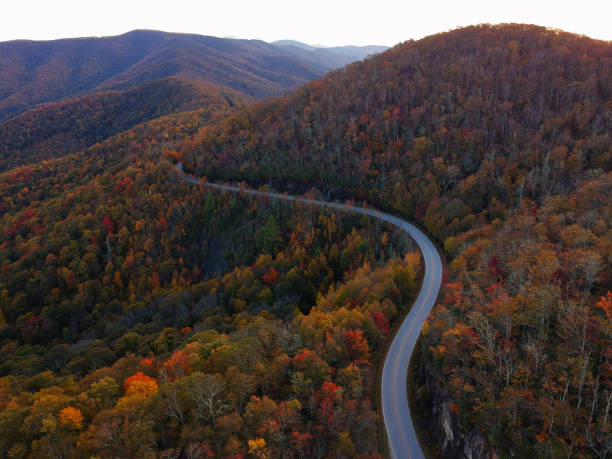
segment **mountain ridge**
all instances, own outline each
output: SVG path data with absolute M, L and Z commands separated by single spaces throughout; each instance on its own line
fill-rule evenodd
M 281 94 L 285 91 L 320 76 L 352 59 L 344 56 L 339 60 L 325 55 L 319 56 L 316 52 L 306 53 L 256 40 L 228 39 L 202 35 L 173 33 L 139 29 L 118 36 L 74 38 L 45 41 L 17 40 L 0 43 L 0 71 L 3 75 L 0 85 L 0 120 L 7 119 L 39 104 L 77 97 L 86 93 L 117 89 L 127 89 L 154 79 L 175 76 L 217 83 L 259 99 Z
M 386 46 L 375 45 L 355 46 L 356 45 L 338 46 L 325 46 L 311 45 L 293 40 L 279 40 L 271 43 L 286 49 L 294 49 L 305 50 L 321 59 L 323 59 L 331 65 L 332 69 L 342 67 L 353 62 L 362 60 L 371 55 L 385 51 L 390 48 Z M 303 53 L 305 60 L 309 60 L 306 55 Z

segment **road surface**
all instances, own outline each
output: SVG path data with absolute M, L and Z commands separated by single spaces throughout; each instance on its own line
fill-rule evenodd
M 410 358 L 425 321 L 434 305 L 440 288 L 442 277 L 442 264 L 435 246 L 427 236 L 415 226 L 397 217 L 376 210 L 326 201 L 314 200 L 269 192 L 262 192 L 250 189 L 200 181 L 183 173 L 181 163 L 177 167 L 184 180 L 195 185 L 200 185 L 210 188 L 304 203 L 324 207 L 334 208 L 343 211 L 364 214 L 392 224 L 409 234 L 419 246 L 424 260 L 425 270 L 423 281 L 420 291 L 409 313 L 402 323 L 390 346 L 384 362 L 381 391 L 383 414 L 389 445 L 390 453 L 393 458 L 425 458 L 418 441 L 409 411 L 406 382 Z

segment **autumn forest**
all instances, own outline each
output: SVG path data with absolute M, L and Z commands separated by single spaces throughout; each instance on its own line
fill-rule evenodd
M 0 458 L 162 457 L 167 458 L 382 458 L 389 454 L 380 402 L 380 377 L 388 346 L 419 293 L 425 268 L 419 248 L 407 234 L 377 219 L 326 208 L 207 188 L 208 181 L 377 208 L 416 224 L 436 243 L 445 267 L 439 296 L 423 327 L 409 369 L 407 388 L 411 414 L 426 457 L 609 457 L 612 452 L 612 52 L 611 43 L 536 26 L 507 24 L 471 26 L 401 44 L 332 71 L 310 55 L 237 40 L 161 36 L 140 32 L 124 40 L 84 42 L 104 65 L 71 54 L 71 79 L 63 78 L 56 62 L 65 54 L 83 51 L 76 44 L 1 43 L 0 56 L 0 164 Z M 203 182 L 199 187 L 185 181 L 176 164 Z M 37 66 L 36 79 L 23 83 L 27 66 Z

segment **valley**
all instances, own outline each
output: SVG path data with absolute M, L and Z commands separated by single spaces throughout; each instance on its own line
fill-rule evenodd
M 393 457 L 424 457 L 412 421 L 405 388 L 409 362 L 423 325 L 435 302 L 439 293 L 442 276 L 442 266 L 436 247 L 419 229 L 407 222 L 391 215 L 374 210 L 340 203 L 309 199 L 268 192 L 262 192 L 245 188 L 203 182 L 190 176 L 182 175 L 182 179 L 192 184 L 209 188 L 302 203 L 313 206 L 334 208 L 346 212 L 363 214 L 392 224 L 409 234 L 418 246 L 424 261 L 425 271 L 419 293 L 396 334 L 386 356 L 383 370 L 381 394 L 385 425 L 391 453 Z M 182 173 L 182 163 L 177 169 Z

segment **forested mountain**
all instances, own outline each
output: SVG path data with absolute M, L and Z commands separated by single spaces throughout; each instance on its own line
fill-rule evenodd
M 480 453 L 514 456 L 605 456 L 611 446 L 610 405 L 612 390 L 610 298 L 612 249 L 612 218 L 609 199 L 612 176 L 612 44 L 541 27 L 511 24 L 473 26 L 407 43 L 305 85 L 286 97 L 246 109 L 207 128 L 181 146 L 181 160 L 192 170 L 211 179 L 280 177 L 301 181 L 320 179 L 335 183 L 379 206 L 419 221 L 442 244 L 450 263 L 443 300 L 427 323 L 422 352 L 420 401 L 427 411 L 434 407 L 434 429 L 443 454 L 459 455 L 478 444 Z M 441 426 L 457 428 L 452 435 Z
M 255 97 L 265 97 L 276 95 L 325 73 L 330 67 L 303 62 L 283 49 L 261 41 L 229 39 L 195 35 L 138 30 L 114 37 L 69 39 L 41 42 L 20 40 L 0 43 L 0 121 L 31 108 L 40 103 L 57 101 L 82 95 L 86 93 L 117 89 L 125 90 L 156 79 L 174 76 L 216 83 Z
M 32 108 L 40 103 L 53 102 L 80 96 L 86 93 L 113 90 L 126 90 L 154 80 L 172 76 L 218 84 L 256 98 L 264 98 L 282 93 L 334 69 L 387 48 L 378 46 L 299 49 L 294 46 L 276 45 L 257 40 L 230 39 L 188 34 L 182 34 L 145 30 L 136 30 L 119 36 L 96 38 L 81 38 L 50 41 L 19 41 L 0 42 L 0 121 Z
M 169 51 L 187 42 L 202 50 L 207 38 L 139 31 L 110 39 L 91 39 L 99 51 L 83 50 L 76 41 L 51 42 L 95 57 L 53 88 L 50 69 L 66 68 L 57 55 L 29 76 L 44 76 L 17 91 L 23 60 L 8 59 L 15 70 L 1 83 L 15 94 L 34 94 L 37 85 L 58 99 L 97 87 L 122 90 L 78 99 L 83 114 L 72 117 L 77 101 L 53 104 L 4 122 L 13 149 L 39 151 L 17 168 L 9 155 L 0 182 L 0 457 L 381 457 L 384 447 L 376 404 L 376 375 L 391 330 L 413 302 L 423 267 L 410 242 L 387 226 L 359 217 L 190 186 L 182 182 L 173 164 L 181 160 L 187 169 L 210 180 L 227 179 L 305 189 L 316 183 L 336 197 L 352 196 L 419 222 L 442 246 L 448 262 L 441 298 L 423 331 L 414 403 L 432 423 L 433 452 L 454 457 L 601 457 L 609 454 L 612 381 L 611 350 L 612 172 L 612 47 L 609 43 L 530 25 L 475 26 L 412 41 L 313 81 L 283 97 L 240 109 L 243 99 L 180 79 L 168 79 L 125 90 L 147 80 L 145 68 L 158 70 L 166 54 L 151 51 L 161 43 Z M 94 120 L 123 111 L 143 122 L 99 142 Z M 68 123 L 60 138 L 91 147 L 71 154 L 55 151 L 54 126 L 43 123 L 51 116 Z M 252 84 L 251 73 L 232 73 L 227 66 L 224 75 L 262 95 L 275 86 Z M 147 121 L 147 117 L 188 104 L 192 95 L 203 104 L 197 109 Z M 156 103 L 158 83 L 178 97 Z M 244 49 L 241 40 L 214 41 Z M 246 42 L 264 51 L 272 45 Z M 91 86 L 67 88 L 85 80 Z
M 142 122 L 174 113 L 198 109 L 202 109 L 212 116 L 219 117 L 254 100 L 250 97 L 225 87 L 206 82 L 169 77 L 148 82 L 129 90 L 100 92 L 65 101 L 46 104 L 0 123 L 0 171 L 9 169 L 18 165 L 38 162 L 44 159 L 76 152 L 121 132 L 129 129 Z

